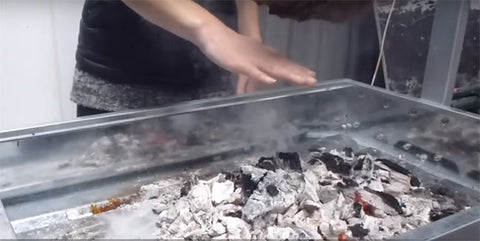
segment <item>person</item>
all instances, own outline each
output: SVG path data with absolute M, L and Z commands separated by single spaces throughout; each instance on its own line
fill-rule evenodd
M 113 111 L 165 105 L 194 99 L 225 96 L 253 91 L 258 85 L 275 83 L 278 79 L 284 79 L 299 85 L 314 85 L 316 81 L 314 72 L 281 56 L 262 42 L 258 20 L 258 5 L 250 0 L 223 1 L 205 0 L 129 0 L 118 1 L 98 0 L 86 0 L 82 14 L 76 57 L 76 63 L 71 98 L 77 105 L 77 116 L 82 116 Z M 231 73 L 239 74 L 235 80 Z

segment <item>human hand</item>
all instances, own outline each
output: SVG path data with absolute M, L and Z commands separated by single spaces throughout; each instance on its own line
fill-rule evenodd
M 244 75 L 239 75 L 238 77 L 236 89 L 236 93 L 239 94 L 246 94 L 256 92 L 263 89 L 267 84 L 251 79 Z
M 284 79 L 293 83 L 301 85 L 312 85 L 316 84 L 315 73 L 307 68 L 295 63 L 280 55 L 270 48 L 258 40 L 241 35 L 235 32 L 222 24 L 210 24 L 202 27 L 197 34 L 195 40 L 193 41 L 208 58 L 218 65 L 229 71 L 245 76 L 251 80 L 267 84 L 275 83 L 279 79 Z

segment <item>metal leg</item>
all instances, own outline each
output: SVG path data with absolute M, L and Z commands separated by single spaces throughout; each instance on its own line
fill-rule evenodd
M 468 0 L 438 0 L 435 13 L 428 53 L 424 77 L 421 97 L 430 100 L 447 105 L 451 103 L 455 81 L 457 75 L 464 38 L 470 3 Z

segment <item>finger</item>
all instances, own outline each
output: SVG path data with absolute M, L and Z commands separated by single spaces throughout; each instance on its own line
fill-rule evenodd
M 270 61 L 263 61 L 259 63 L 259 69 L 272 77 L 281 79 L 285 79 L 296 84 L 303 85 L 310 85 L 316 83 L 316 78 L 312 75 L 312 71 L 306 68 L 281 57 L 280 58 L 276 57 Z
M 256 81 L 249 80 L 248 82 L 247 80 L 247 84 L 245 90 L 246 93 L 252 93 L 258 91 L 260 87 L 262 84 Z
M 237 94 L 242 94 L 246 93 L 246 89 L 247 83 L 248 83 L 247 78 L 242 75 L 240 76 L 239 77 L 237 83 L 237 88 L 236 90 Z
M 272 84 L 276 82 L 277 80 L 271 77 L 271 76 L 257 68 L 253 67 L 252 67 L 244 73 L 248 78 L 257 80 L 264 83 L 268 84 Z

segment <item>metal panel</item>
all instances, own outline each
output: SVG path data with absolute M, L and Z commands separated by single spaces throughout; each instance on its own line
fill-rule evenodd
M 298 23 L 294 23 L 291 30 L 291 42 L 288 51 L 288 56 L 302 64 L 310 68 L 315 69 L 317 64 L 320 51 L 320 40 L 321 24 L 319 20 L 310 20 L 310 21 Z
M 334 24 L 321 20 L 315 19 L 303 22 L 280 18 L 276 16 L 268 14 L 268 8 L 262 6 L 259 11 L 260 17 L 260 21 L 264 42 L 268 45 L 273 47 L 280 53 L 316 71 L 319 80 L 324 80 L 348 76 L 347 69 L 349 54 L 352 51 L 350 41 L 350 24 L 346 23 L 338 24 Z
M 291 34 L 290 28 L 291 24 L 291 21 L 287 19 L 282 19 L 276 16 L 268 15 L 266 19 L 265 26 L 264 25 L 265 30 L 265 34 L 264 41 L 269 45 L 276 49 L 280 53 L 286 55 L 288 54 L 288 49 L 289 41 Z
M 451 101 L 459 63 L 465 32 L 469 8 L 469 0 L 463 0 L 454 1 L 444 0 L 439 0 L 437 4 L 431 36 L 426 66 L 421 97 L 433 101 L 447 105 L 449 105 Z
M 8 219 L 6 215 L 5 210 L 1 201 L 0 199 L 0 239 L 14 239 L 15 237 L 15 235 Z

